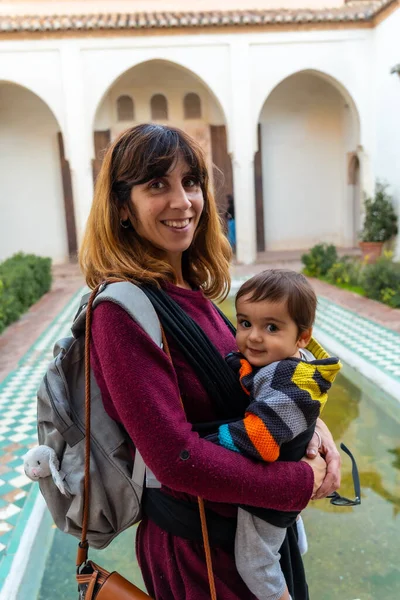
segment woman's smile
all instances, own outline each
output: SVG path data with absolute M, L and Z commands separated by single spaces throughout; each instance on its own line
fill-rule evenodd
M 190 218 L 180 219 L 174 219 L 162 220 L 161 223 L 170 229 L 179 232 L 187 231 L 189 229 L 189 225 L 191 222 L 193 218 L 191 216 Z

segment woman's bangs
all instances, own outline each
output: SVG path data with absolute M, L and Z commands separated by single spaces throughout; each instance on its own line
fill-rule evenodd
M 136 185 L 146 183 L 151 180 L 163 177 L 171 170 L 173 169 L 180 156 L 188 164 L 191 174 L 201 182 L 205 180 L 205 165 L 202 164 L 201 156 L 179 132 L 171 129 L 162 129 L 152 143 L 148 145 L 143 154 L 142 171 L 140 181 L 135 183 Z
M 205 180 L 207 172 L 205 163 L 201 154 L 199 150 L 192 146 L 183 138 L 179 137 L 179 151 L 183 159 L 188 165 L 190 169 L 190 174 L 194 176 L 198 179 L 201 184 L 203 184 Z

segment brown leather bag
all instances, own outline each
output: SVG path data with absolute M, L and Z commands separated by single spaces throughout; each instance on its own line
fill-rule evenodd
M 76 563 L 79 600 L 141 600 L 151 597 L 115 571 L 110 573 L 92 561 L 88 560 L 89 545 L 87 539 L 87 532 L 89 520 L 90 492 L 90 399 L 91 395 L 90 386 L 90 337 L 92 317 L 92 305 L 101 283 L 93 291 L 88 302 L 86 318 L 85 341 L 85 459 L 84 494 L 83 500 L 84 506 L 82 532 L 81 540 L 78 546 Z M 214 578 L 212 568 L 211 555 L 203 500 L 198 498 L 199 509 L 210 589 L 211 600 L 217 600 Z M 163 347 L 171 361 L 171 357 L 165 335 L 161 327 L 163 342 Z M 112 279 L 110 283 L 118 280 Z
M 80 600 L 142 600 L 151 598 L 147 594 L 116 572 L 110 573 L 92 561 L 88 561 L 85 566 L 77 577 Z

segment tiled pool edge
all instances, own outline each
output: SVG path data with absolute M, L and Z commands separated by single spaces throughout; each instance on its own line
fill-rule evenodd
M 45 532 L 43 526 L 46 522 L 45 518 L 48 511 L 44 500 L 39 491 L 39 486 L 32 486 L 27 500 L 24 506 L 7 551 L 7 555 L 3 558 L 2 565 L 2 570 L 4 573 L 4 583 L 0 593 L 0 600 L 17 600 L 21 585 L 24 583 L 29 561 L 32 557 L 32 550 L 41 538 Z M 40 555 L 36 554 L 34 558 L 36 560 Z
M 327 333 L 323 332 L 321 328 L 315 326 L 314 331 L 314 336 L 320 342 L 322 346 L 326 347 L 332 355 L 339 356 L 342 361 L 346 363 L 360 373 L 367 379 L 371 381 L 375 385 L 400 402 L 400 382 L 384 372 L 372 363 L 366 360 L 347 348 L 342 344 Z

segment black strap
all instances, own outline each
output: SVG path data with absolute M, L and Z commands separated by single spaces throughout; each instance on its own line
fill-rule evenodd
M 167 335 L 171 337 L 182 351 L 188 362 L 194 369 L 208 394 L 214 399 L 218 419 L 242 419 L 249 399 L 242 389 L 238 379 L 215 347 L 197 323 L 164 291 L 155 287 L 143 286 L 142 289 L 152 303 L 157 313 L 161 323 Z M 225 321 L 233 334 L 235 330 L 224 316 Z
M 146 488 L 144 492 L 143 506 L 145 514 L 159 527 L 170 534 L 194 541 L 203 541 L 198 504 L 178 499 L 171 496 L 156 488 Z M 206 509 L 207 524 L 210 543 L 213 545 L 234 544 L 237 521 L 236 517 L 229 518 L 218 514 L 213 511 Z

